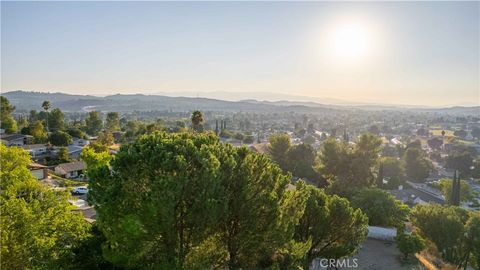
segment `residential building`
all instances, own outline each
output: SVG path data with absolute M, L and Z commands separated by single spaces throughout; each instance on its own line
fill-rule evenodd
M 71 159 L 76 159 L 80 158 L 81 152 L 82 154 L 83 147 L 72 145 L 70 145 L 67 147 L 68 151 L 68 157 Z
M 63 177 L 68 178 L 70 179 L 79 177 L 83 173 L 86 168 L 86 164 L 82 161 L 77 161 L 75 162 L 65 163 L 57 165 L 55 168 L 55 173 L 60 176 Z
M 37 163 L 31 163 L 28 165 L 27 166 L 33 176 L 37 178 L 38 180 L 42 180 L 48 178 L 48 167 Z
M 397 190 L 389 190 L 388 192 L 395 197 L 395 198 L 412 207 L 418 204 L 422 205 L 425 204 L 434 203 L 444 205 L 445 201 L 437 197 L 417 189 L 411 188 L 407 188 L 405 189 L 401 188 Z
M 83 147 L 89 145 L 90 143 L 90 141 L 86 139 L 74 139 L 72 143 L 72 145 L 77 146 Z
M 20 134 L 16 133 L 17 134 L 1 134 L 0 136 L 0 140 L 7 146 L 21 146 L 25 145 L 29 143 L 33 137 L 29 135 Z
M 32 158 L 36 158 L 40 157 L 45 156 L 48 154 L 48 149 L 46 144 L 33 144 L 29 145 L 25 145 L 21 146 L 21 148 L 28 152 Z

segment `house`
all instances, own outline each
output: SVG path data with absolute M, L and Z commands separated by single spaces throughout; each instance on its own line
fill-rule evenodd
M 86 164 L 82 161 L 75 161 L 77 162 L 64 163 L 59 165 L 55 167 L 55 173 L 60 176 L 62 177 L 69 178 L 69 179 L 76 178 L 82 174 L 86 168 Z
M 68 157 L 71 159 L 76 159 L 80 158 L 80 156 L 82 152 L 83 148 L 80 146 L 70 145 L 67 147 L 68 153 Z
M 47 155 L 48 153 L 47 145 L 45 144 L 32 144 L 30 145 L 25 145 L 21 146 L 21 148 L 28 152 L 32 158 L 36 158 Z
M 1 134 L 0 136 L 0 140 L 7 146 L 22 146 L 28 144 L 28 143 L 33 137 L 29 135 L 19 134 Z
M 42 165 L 37 163 L 31 163 L 26 167 L 30 170 L 31 174 L 39 180 L 42 180 L 48 178 L 48 170 L 47 166 Z
M 86 139 L 74 139 L 72 143 L 73 146 L 77 146 L 82 147 L 86 146 L 90 144 L 90 141 Z
M 411 188 L 405 188 L 407 189 L 399 188 L 401 189 L 387 191 L 397 199 L 410 206 L 414 206 L 418 204 L 422 205 L 425 204 L 434 203 L 444 205 L 445 201 L 432 195 L 417 189 Z

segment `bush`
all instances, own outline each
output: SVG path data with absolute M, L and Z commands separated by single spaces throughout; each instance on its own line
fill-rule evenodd
M 409 255 L 412 255 L 418 252 L 419 252 L 425 248 L 425 241 L 419 236 L 415 234 L 407 234 L 403 232 L 401 232 L 396 238 L 397 247 L 402 254 L 404 255 L 404 259 L 407 259 Z

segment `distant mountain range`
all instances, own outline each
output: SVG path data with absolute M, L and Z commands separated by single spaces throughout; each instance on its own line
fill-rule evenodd
M 312 113 L 335 109 L 348 110 L 402 110 L 445 113 L 464 114 L 472 114 L 476 115 L 480 114 L 480 106 L 466 107 L 433 108 L 417 107 L 411 107 L 397 105 L 353 104 L 345 104 L 341 105 L 336 103 L 324 104 L 313 101 L 301 101 L 299 96 L 290 96 L 293 98 L 286 100 L 268 101 L 265 99 L 246 99 L 235 101 L 221 99 L 224 95 L 218 94 L 218 98 L 173 96 L 159 95 L 129 94 L 118 94 L 101 97 L 89 95 L 74 95 L 62 93 L 54 93 L 19 91 L 12 91 L 1 94 L 9 99 L 12 104 L 19 110 L 29 111 L 33 109 L 40 110 L 43 101 L 48 100 L 56 107 L 69 112 L 96 110 L 105 111 L 117 111 L 121 112 L 134 111 L 166 110 L 177 111 L 190 111 L 195 109 L 209 111 L 239 111 L 252 112 L 269 111 L 273 112 L 278 111 L 294 111 L 302 113 Z M 259 97 L 266 93 L 259 93 Z M 288 98 L 289 95 L 283 97 Z

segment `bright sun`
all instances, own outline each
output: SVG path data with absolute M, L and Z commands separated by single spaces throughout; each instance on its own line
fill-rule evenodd
M 332 26 L 326 34 L 323 41 L 325 49 L 324 53 L 333 61 L 343 63 L 356 63 L 361 62 L 370 56 L 373 52 L 373 35 L 367 24 L 363 24 L 360 22 L 346 22 Z

